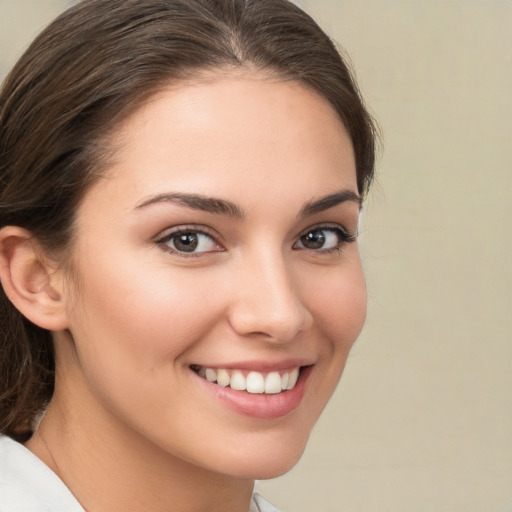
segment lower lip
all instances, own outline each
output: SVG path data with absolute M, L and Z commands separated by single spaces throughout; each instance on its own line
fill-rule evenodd
M 312 368 L 312 366 L 302 368 L 296 384 L 294 388 L 277 394 L 252 394 L 246 391 L 239 391 L 226 387 L 220 386 L 200 377 L 194 371 L 194 374 L 205 387 L 213 396 L 230 409 L 242 415 L 263 419 L 275 419 L 285 416 L 295 410 L 301 402 L 304 396 L 306 388 L 306 383 Z

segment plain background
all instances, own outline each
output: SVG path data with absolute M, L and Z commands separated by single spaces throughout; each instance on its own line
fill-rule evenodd
M 365 209 L 362 242 L 369 294 L 368 323 L 350 358 L 342 382 L 311 438 L 310 445 L 298 466 L 283 478 L 258 484 L 262 493 L 286 512 L 512 512 L 512 204 L 512 2 L 508 0 L 298 0 L 347 51 L 353 62 L 362 91 L 383 132 L 384 148 L 378 164 L 378 180 Z M 4 75 L 25 46 L 47 22 L 72 2 L 61 0 L 0 0 L 0 75 Z

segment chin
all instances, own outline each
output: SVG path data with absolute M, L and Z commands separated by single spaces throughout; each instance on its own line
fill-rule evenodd
M 226 461 L 226 466 L 223 471 L 234 476 L 241 478 L 257 480 L 266 480 L 278 477 L 288 472 L 297 464 L 305 450 L 307 439 L 293 442 L 286 440 L 279 442 L 277 447 L 275 443 L 268 443 L 268 446 L 259 446 L 256 442 L 252 447 L 248 447 L 241 453 L 235 454 Z
M 285 474 L 291 470 L 298 462 L 302 454 L 302 453 L 292 460 L 283 461 L 279 464 L 272 464 L 265 468 L 259 468 L 256 474 L 252 476 L 252 479 L 257 480 L 267 480 L 276 478 L 281 476 Z

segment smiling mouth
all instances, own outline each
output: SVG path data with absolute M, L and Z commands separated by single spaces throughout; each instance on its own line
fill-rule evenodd
M 197 365 L 191 365 L 191 369 L 202 378 L 221 387 L 229 387 L 234 390 L 239 391 L 245 391 L 252 394 L 277 394 L 292 390 L 296 386 L 301 367 L 296 367 L 284 372 L 273 371 L 266 373 L 234 369 L 210 368 Z

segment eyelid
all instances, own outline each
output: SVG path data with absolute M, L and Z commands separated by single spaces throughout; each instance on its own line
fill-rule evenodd
M 343 225 L 339 223 L 332 222 L 323 223 L 315 224 L 301 231 L 299 238 L 305 234 L 311 231 L 324 229 L 327 230 L 331 229 L 332 230 L 338 230 L 342 232 L 347 238 L 351 238 L 356 239 L 358 235 L 358 230 L 352 231 L 347 228 Z
M 305 247 L 296 248 L 307 250 L 314 252 L 327 254 L 334 251 L 340 251 L 344 245 L 351 243 L 356 242 L 358 237 L 358 231 L 352 232 L 340 224 L 332 223 L 321 223 L 323 224 L 314 225 L 307 228 L 300 233 L 293 247 L 298 243 L 303 236 L 312 231 L 320 231 L 324 230 L 329 231 L 335 231 L 341 234 L 339 243 L 336 248 L 324 249 L 309 249 Z
M 210 237 L 216 240 L 217 236 L 212 233 L 210 229 L 204 226 L 200 225 L 184 224 L 186 225 L 179 225 L 168 228 L 162 231 L 160 231 L 158 235 L 154 237 L 154 241 L 158 243 L 162 241 L 167 240 L 171 237 L 177 234 L 182 233 L 192 232 L 202 234 Z
M 171 253 L 183 258 L 191 258 L 198 257 L 217 252 L 221 252 L 225 251 L 224 244 L 219 241 L 220 236 L 215 233 L 213 233 L 211 229 L 203 225 L 178 225 L 162 231 L 154 238 L 154 242 L 158 245 L 166 252 Z M 222 249 L 219 251 L 214 251 L 192 252 L 188 253 L 176 250 L 166 245 L 174 236 L 184 233 L 192 233 L 190 232 L 203 235 L 209 237 L 215 244 Z
M 180 225 L 172 227 L 160 232 L 154 239 L 154 243 L 160 246 L 165 252 L 169 252 L 183 258 L 190 258 L 199 257 L 217 252 L 222 252 L 226 251 L 224 242 L 219 241 L 222 237 L 208 227 L 203 225 L 191 225 Z M 322 254 L 328 254 L 332 252 L 339 252 L 347 244 L 357 241 L 358 231 L 352 232 L 340 224 L 334 223 L 324 223 L 313 225 L 302 231 L 293 245 L 293 249 L 304 250 Z M 201 234 L 208 237 L 222 249 L 218 251 L 187 252 L 178 251 L 167 245 L 167 242 L 180 233 L 189 233 L 191 232 Z M 296 247 L 297 243 L 300 242 L 301 237 L 312 231 L 320 231 L 322 230 L 338 232 L 339 242 L 337 246 L 333 248 L 323 249 L 310 249 L 306 247 Z

